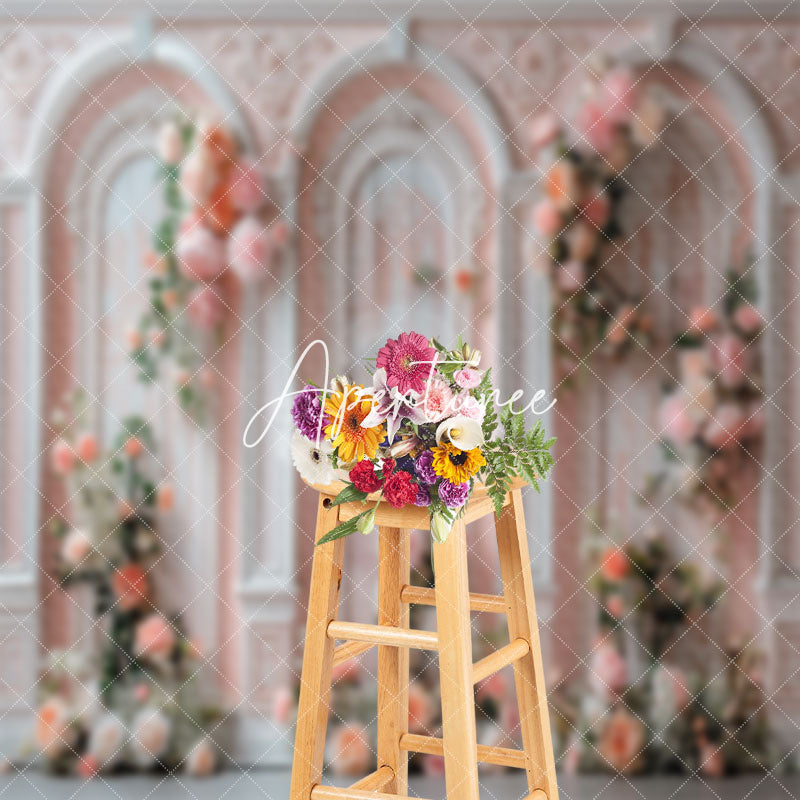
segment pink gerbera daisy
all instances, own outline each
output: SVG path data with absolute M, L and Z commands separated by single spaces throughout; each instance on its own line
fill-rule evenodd
M 425 385 L 431 373 L 435 356 L 435 350 L 424 336 L 413 332 L 400 334 L 396 340 L 389 339 L 384 347 L 378 350 L 376 366 L 386 368 L 387 384 L 390 388 L 397 388 L 401 394 L 407 395 L 409 391 L 420 393 L 425 390 Z

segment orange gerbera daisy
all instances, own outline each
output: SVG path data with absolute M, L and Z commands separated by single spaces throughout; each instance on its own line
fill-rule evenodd
M 340 462 L 347 463 L 360 460 L 365 457 L 374 458 L 378 447 L 385 435 L 385 425 L 381 424 L 375 427 L 367 428 L 362 427 L 361 423 L 371 411 L 373 403 L 372 395 L 363 395 L 363 386 L 345 386 L 343 392 L 326 396 L 325 413 L 331 421 L 325 428 L 326 437 L 332 441 L 333 448 L 338 450 L 338 458 Z

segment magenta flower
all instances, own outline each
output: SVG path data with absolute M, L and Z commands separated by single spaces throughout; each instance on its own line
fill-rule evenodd
M 422 393 L 433 369 L 433 363 L 436 354 L 435 350 L 424 336 L 412 332 L 400 334 L 396 340 L 389 339 L 384 347 L 378 351 L 376 366 L 385 368 L 389 387 L 398 389 L 401 394 L 412 392 Z

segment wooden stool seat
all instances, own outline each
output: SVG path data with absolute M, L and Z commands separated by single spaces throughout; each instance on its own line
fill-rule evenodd
M 557 800 L 558 794 L 521 492 L 524 482 L 517 479 L 506 496 L 502 513 L 495 517 L 503 590 L 502 597 L 468 592 L 466 524 L 495 512 L 484 486 L 475 486 L 464 514 L 456 522 L 446 543 L 433 542 L 434 589 L 410 586 L 410 537 L 412 529 L 428 530 L 428 509 L 412 507 L 394 509 L 383 501 L 378 504 L 375 521 L 379 528 L 378 624 L 353 623 L 337 619 L 345 537 L 316 547 L 313 561 L 290 796 L 290 800 L 394 800 L 408 796 L 408 754 L 417 752 L 444 756 L 447 800 L 478 800 L 478 762 L 525 769 L 530 793 L 525 800 Z M 373 647 L 378 647 L 378 769 L 345 789 L 321 785 L 333 667 L 365 653 Z M 521 750 L 477 744 L 473 686 L 508 665 L 513 666 L 523 745 Z M 439 652 L 443 738 L 408 733 L 409 648 Z M 470 611 L 507 614 L 510 642 L 473 664 Z M 313 487 L 320 493 L 315 540 L 365 509 L 362 503 L 331 504 L 345 484 Z M 412 603 L 436 607 L 437 632 L 409 628 L 409 608 Z

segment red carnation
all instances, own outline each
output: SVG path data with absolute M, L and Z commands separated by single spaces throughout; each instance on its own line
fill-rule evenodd
M 364 459 L 357 463 L 349 472 L 349 478 L 358 490 L 368 493 L 376 491 L 381 487 L 382 483 L 381 479 L 376 475 L 372 461 Z
M 384 487 L 384 497 L 389 504 L 396 508 L 401 508 L 408 504 L 412 504 L 417 496 L 417 486 L 412 480 L 410 473 L 403 471 L 399 471 L 392 474 L 386 481 Z
M 392 458 L 385 458 L 382 463 L 382 474 L 384 478 L 388 478 L 394 471 L 396 466 L 396 461 Z

